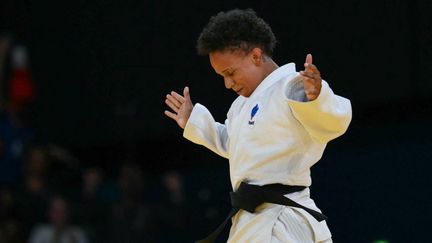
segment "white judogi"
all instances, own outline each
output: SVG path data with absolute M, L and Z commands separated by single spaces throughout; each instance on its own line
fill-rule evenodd
M 257 185 L 277 183 L 288 185 L 311 186 L 310 167 L 320 159 L 327 143 L 345 132 L 351 120 L 351 105 L 349 100 L 334 94 L 326 82 L 322 81 L 322 88 L 320 94 L 316 100 L 308 102 L 303 90 L 303 80 L 296 71 L 294 63 L 290 63 L 275 70 L 260 83 L 250 97 L 239 96 L 233 103 L 227 115 L 225 124 L 217 123 L 205 107 L 197 103 L 194 107 L 192 113 L 184 130 L 184 137 L 195 143 L 203 145 L 218 154 L 229 159 L 230 174 L 233 190 L 237 189 L 242 181 Z M 265 242 L 320 242 L 332 237 L 325 221 L 319 222 L 305 211 L 301 209 L 266 203 L 258 208 L 256 213 L 252 214 L 242 210 L 233 217 L 233 221 L 228 242 L 240 243 Z M 309 188 L 302 191 L 285 195 L 298 203 L 315 210 L 319 211 L 314 202 L 309 195 Z

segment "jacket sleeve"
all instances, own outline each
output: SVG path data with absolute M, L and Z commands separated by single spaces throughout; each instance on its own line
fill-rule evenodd
M 312 138 L 322 143 L 326 143 L 346 132 L 352 117 L 351 102 L 345 98 L 334 94 L 327 82 L 323 80 L 320 95 L 314 101 L 307 101 L 303 98 L 298 98 L 299 89 L 304 93 L 302 79 L 296 79 L 295 85 L 289 85 L 285 90 L 285 94 L 292 112 L 296 118 L 308 132 Z M 296 98 L 291 94 L 297 94 Z
M 226 125 L 216 122 L 210 112 L 201 104 L 197 103 L 194 107 L 187 123 L 184 129 L 183 136 L 187 139 L 197 144 L 203 145 L 212 151 L 219 155 L 223 157 L 228 158 L 228 146 L 229 138 L 227 133 L 227 129 Z

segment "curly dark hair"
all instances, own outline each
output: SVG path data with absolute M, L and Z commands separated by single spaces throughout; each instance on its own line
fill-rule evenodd
M 252 9 L 241 10 L 235 9 L 225 12 L 220 12 L 216 15 L 211 17 L 209 22 L 206 27 L 202 30 L 197 42 L 197 50 L 199 55 L 206 55 L 214 51 L 237 50 L 248 52 L 254 48 L 257 47 L 261 48 L 265 54 L 271 57 L 276 43 L 276 38 L 270 27 L 263 19 L 258 17 Z

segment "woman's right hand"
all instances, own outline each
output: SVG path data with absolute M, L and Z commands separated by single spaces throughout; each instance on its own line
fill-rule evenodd
M 165 110 L 164 112 L 166 116 L 167 116 L 176 121 L 179 126 L 183 129 L 184 129 L 187 123 L 193 108 L 193 105 L 190 97 L 189 88 L 185 87 L 183 91 L 183 96 L 173 91 L 171 91 L 171 93 L 166 95 L 165 103 L 170 107 L 172 111 Z

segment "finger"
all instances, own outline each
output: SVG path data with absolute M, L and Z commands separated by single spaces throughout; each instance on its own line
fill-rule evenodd
M 315 79 L 315 74 L 306 72 L 304 72 L 300 75 L 305 79 L 305 78 L 308 79 Z
M 179 109 L 179 107 L 174 104 L 168 99 L 166 99 L 165 102 L 175 113 L 178 113 Z
M 319 81 L 320 77 L 319 74 L 317 74 L 309 72 L 304 71 L 300 71 L 300 75 L 305 79 L 305 78 L 308 79 L 312 79 L 316 81 Z
M 321 88 L 321 83 L 317 82 L 313 79 L 308 79 L 310 78 L 306 79 L 305 79 L 303 84 L 304 86 L 304 91 L 307 96 L 310 101 L 312 97 L 314 99 L 319 95 Z
M 317 65 L 305 63 L 304 65 L 306 70 L 304 71 L 309 71 L 317 73 L 319 73 L 319 71 L 317 67 L 315 66 Z
M 164 113 L 164 114 L 174 120 L 177 120 L 177 115 L 169 111 L 165 110 Z
M 310 64 L 307 69 L 307 71 L 310 71 L 319 76 L 320 76 L 320 71 L 318 69 L 314 64 Z
M 321 83 L 313 81 L 312 79 L 308 79 L 310 80 L 305 80 L 303 84 L 304 89 L 307 90 L 311 90 L 313 92 L 317 91 L 319 93 L 321 89 L 322 85 Z
M 177 93 L 173 91 L 172 90 L 171 95 L 181 104 L 183 104 L 185 101 L 184 97 Z
M 314 79 L 306 78 L 308 79 L 304 79 L 303 86 L 305 87 L 303 88 L 307 90 L 311 89 L 315 89 L 319 90 L 321 86 L 321 85 L 318 81 L 317 83 Z
M 166 97 L 169 101 L 177 107 L 180 107 L 182 103 L 172 94 L 176 94 L 175 92 L 171 92 L 171 94 L 168 94 Z
M 190 96 L 189 87 L 186 86 L 183 91 L 183 93 L 185 100 L 189 100 L 190 101 L 191 100 Z
M 311 54 L 307 54 L 306 58 L 305 63 L 310 64 L 312 64 L 313 59 L 312 61 L 312 55 Z
M 304 90 L 306 95 L 317 95 L 319 93 L 318 89 L 312 87 Z
M 306 94 L 307 99 L 310 101 L 311 101 L 315 100 L 318 96 L 318 94 Z
M 305 72 L 314 73 L 318 75 L 320 75 L 320 72 L 314 64 L 309 64 L 305 63 L 305 70 L 304 70 Z
M 314 99 L 319 95 L 320 91 L 319 87 L 318 87 L 311 83 L 309 83 L 304 85 L 304 91 L 309 100 Z
M 165 102 L 170 108 L 176 112 L 177 112 L 181 105 L 180 103 L 171 96 L 167 96 L 167 97 L 165 101 Z

